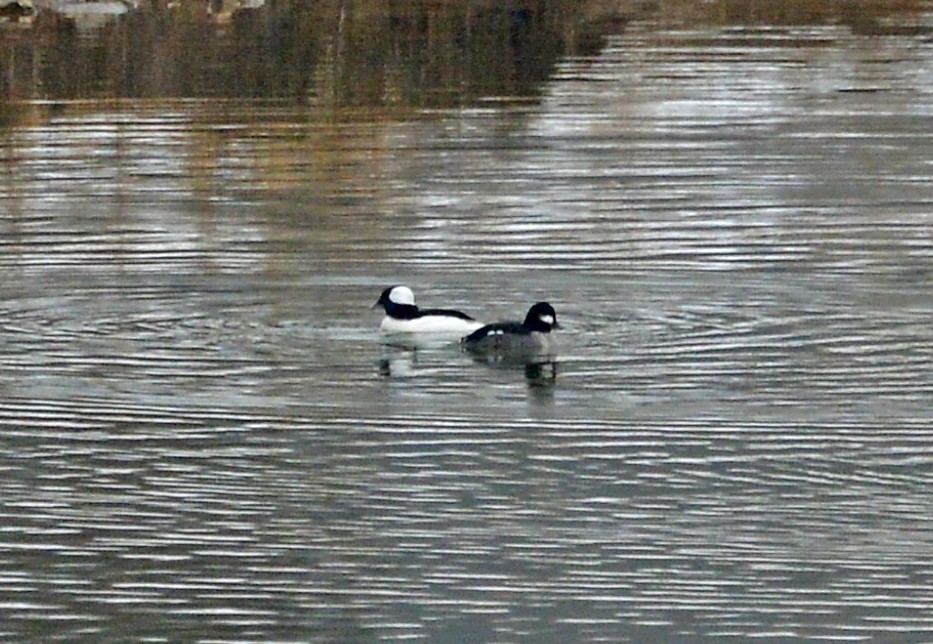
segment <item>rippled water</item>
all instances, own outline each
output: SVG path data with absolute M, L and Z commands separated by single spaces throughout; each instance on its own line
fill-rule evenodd
M 27 122 L 1 133 L 0 244 L 0 636 L 11 639 L 126 639 L 352 641 L 422 638 L 431 641 L 661 641 L 732 638 L 929 641 L 933 631 L 932 276 L 933 57 L 929 43 L 902 38 L 854 38 L 841 29 L 627 33 L 596 57 L 564 61 L 539 100 L 504 100 L 453 111 L 330 114 L 272 102 L 96 102 L 33 106 Z M 385 285 L 411 284 L 421 304 L 453 306 L 486 318 L 521 316 L 532 301 L 554 302 L 564 328 L 556 374 L 476 364 L 452 347 L 413 352 L 381 346 L 371 305 Z

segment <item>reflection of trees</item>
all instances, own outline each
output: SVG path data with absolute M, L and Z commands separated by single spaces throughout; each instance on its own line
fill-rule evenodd
M 545 78 L 564 47 L 563 28 L 576 0 L 461 3 L 405 0 L 281 0 L 258 9 L 235 12 L 226 23 L 212 21 L 203 4 L 186 2 L 171 10 L 159 1 L 88 33 L 56 18 L 41 19 L 32 35 L 29 55 L 37 60 L 39 72 L 31 94 L 54 98 L 102 95 L 123 96 L 281 96 L 330 101 L 337 105 L 363 106 L 395 102 L 418 105 L 467 101 L 480 95 L 528 94 Z

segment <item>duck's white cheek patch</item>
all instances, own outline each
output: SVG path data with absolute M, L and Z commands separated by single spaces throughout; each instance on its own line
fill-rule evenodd
M 554 324 L 554 317 L 550 315 L 545 315 L 540 317 L 540 320 L 549 326 Z

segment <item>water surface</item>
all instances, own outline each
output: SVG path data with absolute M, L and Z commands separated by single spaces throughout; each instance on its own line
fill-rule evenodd
M 537 99 L 487 100 L 459 109 L 334 111 L 273 101 L 99 101 L 29 105 L 25 121 L 1 134 L 0 286 L 0 633 L 11 639 L 129 639 L 356 641 L 594 641 L 797 639 L 928 641 L 933 630 L 933 504 L 931 500 L 931 209 L 931 49 L 923 40 L 855 37 L 842 28 L 652 32 L 632 29 L 594 57 L 564 59 Z M 452 346 L 411 352 L 381 345 L 371 304 L 392 283 L 408 283 L 421 304 L 456 307 L 488 319 L 520 316 L 537 299 L 549 299 L 559 312 L 563 350 L 553 372 L 479 365 Z

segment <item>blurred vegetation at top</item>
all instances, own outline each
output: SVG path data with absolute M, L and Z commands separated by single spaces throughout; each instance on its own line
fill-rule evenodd
M 562 56 L 597 53 L 608 34 L 622 32 L 633 23 L 658 26 L 839 24 L 859 33 L 884 32 L 893 16 L 909 16 L 930 7 L 924 0 L 231 0 L 99 0 L 95 3 L 63 0 L 0 0 L 0 99 L 12 100 L 102 97 L 283 97 L 338 106 L 446 106 L 468 103 L 480 97 L 532 97 Z

